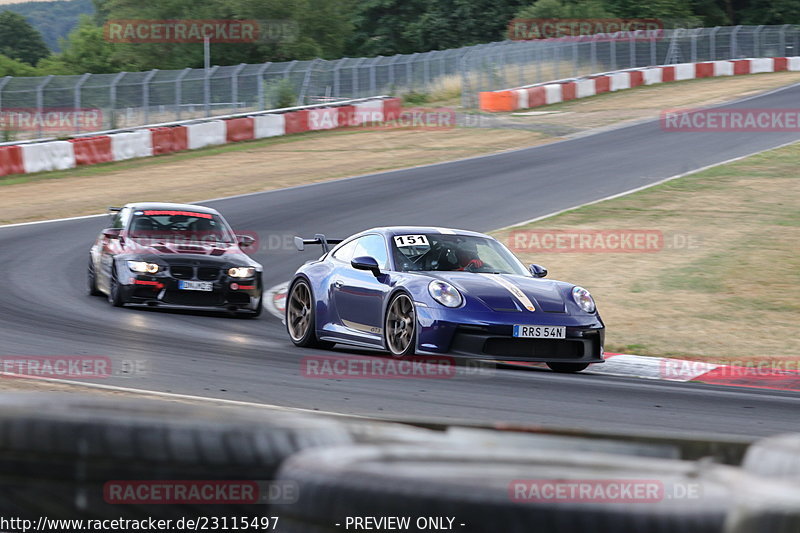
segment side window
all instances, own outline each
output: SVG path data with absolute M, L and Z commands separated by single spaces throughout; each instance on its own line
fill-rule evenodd
M 118 229 L 125 229 L 130 218 L 130 214 L 131 210 L 128 208 L 124 208 L 119 211 L 113 219 L 111 227 Z
M 388 254 L 386 248 L 385 242 L 383 237 L 379 235 L 367 235 L 358 239 L 358 244 L 352 257 L 370 256 L 376 259 L 381 269 L 387 269 L 389 265 Z
M 337 259 L 349 263 L 353 256 L 353 252 L 357 245 L 359 239 L 355 239 L 341 246 L 334 251 L 332 256 Z

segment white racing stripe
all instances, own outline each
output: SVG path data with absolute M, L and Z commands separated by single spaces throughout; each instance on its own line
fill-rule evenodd
M 506 289 L 529 311 L 534 312 L 535 308 L 530 300 L 524 292 L 518 287 L 508 280 L 504 278 L 499 274 L 490 274 L 480 273 L 479 275 L 487 279 L 494 281 Z

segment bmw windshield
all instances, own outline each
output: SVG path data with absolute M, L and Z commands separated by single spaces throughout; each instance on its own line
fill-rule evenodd
M 392 237 L 392 247 L 398 271 L 464 271 L 480 273 L 511 274 L 529 276 L 528 272 L 519 260 L 506 248 L 496 240 L 477 236 L 446 234 L 406 234 Z
M 140 242 L 182 244 L 191 243 L 198 243 L 213 244 L 218 243 L 231 244 L 235 242 L 235 237 L 224 220 L 218 215 L 209 213 L 167 210 L 142 210 L 134 212 L 129 232 L 130 237 Z

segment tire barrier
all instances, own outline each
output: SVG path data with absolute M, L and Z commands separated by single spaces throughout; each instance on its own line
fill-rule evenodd
M 318 533 L 344 530 L 348 517 L 410 516 L 411 520 L 440 516 L 454 519 L 452 530 L 479 533 L 498 530 L 507 533 L 529 533 L 532 529 L 565 533 L 638 533 L 649 531 L 684 533 L 720 533 L 733 495 L 724 478 L 714 474 L 718 470 L 726 471 L 732 467 L 702 463 L 593 453 L 568 454 L 525 448 L 442 447 L 411 445 L 364 445 L 303 451 L 289 458 L 278 473 L 279 481 L 297 483 L 299 496 L 296 503 L 281 507 L 283 530 L 289 532 Z M 615 485 L 648 486 L 647 495 L 631 499 L 598 492 Z M 406 531 L 424 531 L 430 523 L 412 522 Z M 562 498 L 560 488 L 579 487 L 579 492 L 567 492 Z
M 185 486 L 206 480 L 211 487 L 233 483 L 254 489 L 254 482 L 274 480 L 277 469 L 286 458 L 303 449 L 318 446 L 340 446 L 353 442 L 346 430 L 334 421 L 312 416 L 257 409 L 214 407 L 148 400 L 109 399 L 94 395 L 44 393 L 34 396 L 23 394 L 2 394 L 3 409 L 0 415 L 2 470 L 0 474 L 0 515 L 27 518 L 106 518 L 151 516 L 157 518 L 203 515 L 261 515 L 267 507 L 238 499 L 223 501 L 213 494 L 191 504 L 181 505 L 160 500 L 156 493 L 128 490 L 143 484 L 183 480 Z
M 397 118 L 401 112 L 401 99 L 377 97 L 365 101 L 338 106 L 334 103 L 327 107 L 302 109 L 280 113 L 261 114 L 248 117 L 232 117 L 193 122 L 185 125 L 163 126 L 69 139 L 65 141 L 43 141 L 0 146 L 0 176 L 16 174 L 68 169 L 76 166 L 146 157 L 230 143 L 316 130 L 326 130 L 384 121 L 384 117 Z
M 800 57 L 776 57 L 774 58 L 757 58 L 726 61 L 714 61 L 695 63 L 684 63 L 626 70 L 610 73 L 591 75 L 583 78 L 543 84 L 531 87 L 483 92 L 479 93 L 479 105 L 481 110 L 492 112 L 512 111 L 531 108 L 570 100 L 574 98 L 584 98 L 611 91 L 621 90 L 638 86 L 700 78 L 786 71 L 800 71 Z M 543 88 L 545 97 L 540 96 Z

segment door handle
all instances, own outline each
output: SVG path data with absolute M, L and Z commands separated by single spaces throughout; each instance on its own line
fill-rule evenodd
M 343 285 L 342 282 L 338 280 L 337 280 L 333 282 L 334 288 L 340 289 Z

